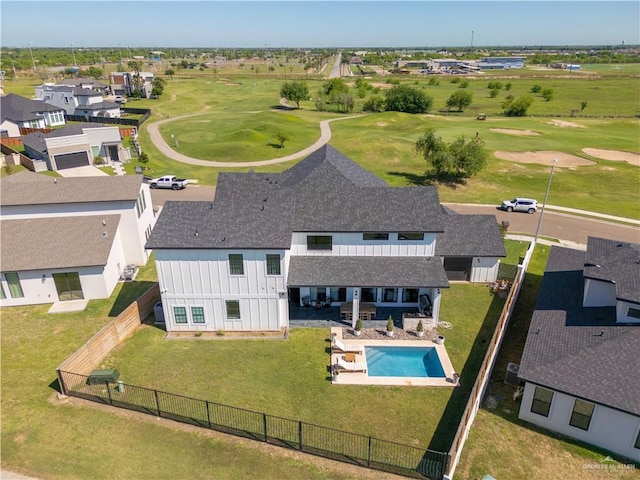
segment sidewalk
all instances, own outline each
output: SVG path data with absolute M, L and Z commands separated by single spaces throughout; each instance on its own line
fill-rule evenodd
M 586 251 L 587 246 L 584 244 L 559 239 L 557 242 L 549 240 L 542 238 L 538 238 L 538 243 L 551 246 L 556 245 L 573 249 Z M 535 237 L 533 235 L 519 234 L 506 234 L 505 238 L 509 240 L 524 241 L 529 242 L 533 242 Z

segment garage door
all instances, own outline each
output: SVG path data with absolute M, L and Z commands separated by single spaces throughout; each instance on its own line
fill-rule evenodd
M 469 281 L 472 265 L 472 258 L 445 258 L 444 265 L 448 280 L 455 281 Z
M 87 151 L 67 154 L 56 155 L 54 156 L 56 165 L 58 170 L 77 167 L 90 165 L 89 157 Z

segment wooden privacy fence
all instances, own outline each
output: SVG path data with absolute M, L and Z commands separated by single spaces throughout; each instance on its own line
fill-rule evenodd
M 132 335 L 142 322 L 153 310 L 154 305 L 160 300 L 159 286 L 156 284 L 130 305 L 113 320 L 106 325 L 60 365 L 57 370 L 58 380 L 63 394 L 67 394 L 64 389 L 64 384 L 60 375 L 60 371 L 68 371 L 88 376 L 116 346 Z
M 65 371 L 57 370 L 61 388 L 69 395 L 117 407 L 123 408 L 252 439 L 303 452 L 369 468 L 398 474 L 414 478 L 442 479 L 448 460 L 448 454 L 327 427 L 217 403 L 120 382 L 91 385 L 87 376 Z
M 446 479 L 452 479 L 471 427 L 475 418 L 491 375 L 494 364 L 504 336 L 524 279 L 525 274 L 535 247 L 535 242 L 532 242 L 522 262 L 517 268 L 517 272 L 489 345 L 475 383 L 473 387 L 449 452 L 449 458 L 450 462 L 446 470 Z

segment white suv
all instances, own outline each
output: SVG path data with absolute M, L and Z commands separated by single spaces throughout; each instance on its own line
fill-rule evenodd
M 519 197 L 511 200 L 507 200 L 503 201 L 500 208 L 509 212 L 515 211 L 526 212 L 533 215 L 537 210 L 537 201 L 533 199 L 525 198 L 519 198 Z

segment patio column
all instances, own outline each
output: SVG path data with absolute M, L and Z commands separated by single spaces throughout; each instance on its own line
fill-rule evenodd
M 352 327 L 355 328 L 356 324 L 357 319 L 358 321 L 359 315 L 360 290 L 360 288 L 356 287 L 355 287 L 353 289 L 352 316 Z

